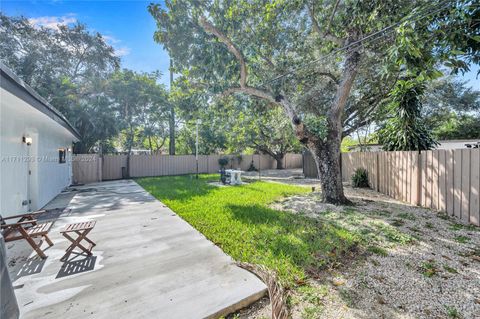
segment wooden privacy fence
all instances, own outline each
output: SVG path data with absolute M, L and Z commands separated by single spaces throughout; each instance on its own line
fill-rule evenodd
M 102 162 L 97 154 L 78 154 L 72 156 L 72 163 L 73 181 L 75 184 L 82 183 L 88 183 L 97 182 L 102 180 Z
M 96 154 L 81 154 L 73 156 L 73 179 L 75 183 L 86 183 L 95 182 L 103 180 L 111 180 L 120 179 L 125 175 L 127 167 L 127 155 L 104 155 L 103 157 Z M 130 177 L 138 177 L 159 176 L 191 174 L 196 172 L 196 163 L 195 156 L 191 155 L 130 155 Z M 218 161 L 220 157 L 228 157 L 230 160 L 226 168 L 231 168 L 244 170 L 248 170 L 252 161 L 257 169 L 263 170 L 276 168 L 276 162 L 270 155 L 199 155 L 198 160 L 198 169 L 199 173 L 216 173 L 220 168 Z M 287 154 L 284 159 L 284 168 L 302 168 L 302 154 Z
M 456 150 L 439 150 L 416 152 L 355 152 L 342 154 L 342 177 L 344 181 L 350 182 L 352 174 L 359 167 L 365 168 L 368 172 L 370 186 L 375 190 L 391 197 L 408 203 L 446 212 L 451 215 L 480 227 L 480 149 L 458 149 Z M 313 158 L 306 156 L 304 168 L 310 169 L 304 174 L 312 176 L 312 170 Z

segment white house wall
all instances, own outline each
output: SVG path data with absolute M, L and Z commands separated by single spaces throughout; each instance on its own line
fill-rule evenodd
M 67 163 L 59 163 L 58 152 L 60 148 L 71 149 L 72 141 L 76 139 L 69 131 L 43 113 L 39 111 L 5 90 L 1 88 L 0 97 L 0 145 L 1 165 L 0 176 L 1 180 L 0 201 L 0 213 L 3 217 L 33 210 L 40 209 L 71 183 L 72 174 L 71 165 L 71 152 L 67 152 Z M 31 137 L 33 141 L 32 145 L 28 146 L 21 140 L 23 136 Z M 25 205 L 21 202 L 31 200 L 31 204 Z M 27 175 L 30 168 L 31 176 Z

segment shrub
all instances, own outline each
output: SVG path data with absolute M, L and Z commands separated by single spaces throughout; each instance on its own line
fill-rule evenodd
M 252 160 L 248 169 L 248 171 L 258 171 L 254 164 L 254 161 Z
M 355 187 L 368 188 L 369 186 L 368 177 L 368 173 L 366 169 L 362 168 L 357 168 L 352 176 L 352 186 Z
M 227 164 L 228 166 L 229 160 L 229 158 L 227 157 L 222 157 L 218 159 L 218 162 L 221 168 L 224 168 Z

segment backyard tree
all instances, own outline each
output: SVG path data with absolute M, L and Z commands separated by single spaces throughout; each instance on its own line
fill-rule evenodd
M 345 125 L 353 129 L 366 122 L 369 116 L 390 89 L 396 74 L 382 74 L 381 69 L 386 45 L 384 41 L 369 45 L 361 39 L 368 37 L 371 41 L 377 32 L 401 20 L 413 12 L 422 18 L 431 13 L 435 6 L 425 6 L 417 13 L 418 6 L 427 2 L 395 1 L 371 1 L 367 2 L 349 1 L 185 1 L 166 1 L 166 10 L 159 5 L 150 5 L 149 10 L 156 20 L 158 29 L 155 34 L 155 39 L 162 44 L 174 58 L 176 68 L 183 70 L 191 81 L 204 86 L 208 92 L 221 95 L 242 94 L 267 101 L 271 105 L 281 108 L 293 127 L 297 139 L 311 151 L 315 160 L 321 181 L 323 201 L 342 205 L 349 202 L 344 195 L 339 162 L 341 141 Z M 393 37 L 391 33 L 384 32 L 380 38 Z M 355 80 L 362 81 L 362 85 L 354 87 Z
M 89 31 L 84 24 L 64 25 L 59 25 L 54 28 L 48 28 L 34 25 L 24 17 L 8 17 L 0 13 L 0 58 L 9 67 L 23 80 L 31 86 L 43 97 L 58 108 L 72 123 L 82 136 L 82 141 L 75 145 L 75 152 L 89 152 L 95 144 L 106 140 L 118 133 L 114 116 L 109 102 L 104 93 L 105 81 L 118 66 L 120 61 L 112 47 L 106 43 L 104 38 L 100 34 Z
M 480 138 L 480 91 L 474 89 L 465 82 L 456 80 L 452 77 L 443 77 L 429 83 L 426 88 L 425 93 L 422 100 L 423 104 L 422 116 L 425 120 L 427 126 L 435 137 L 439 139 L 471 139 Z
M 295 136 L 290 122 L 281 109 L 275 106 L 270 108 L 264 102 L 262 106 L 256 105 L 255 107 L 249 106 L 237 109 L 233 116 L 234 121 L 232 122 L 231 131 L 229 135 L 229 144 L 243 146 L 242 148 L 247 149 L 249 148 L 260 153 L 267 154 L 275 159 L 277 169 L 283 169 L 285 155 L 290 152 L 300 152 L 301 146 Z M 243 101 L 243 106 L 253 102 L 251 101 Z M 252 103 L 262 103 L 262 101 L 255 101 Z
M 453 6 L 448 15 L 434 15 L 431 24 L 403 24 L 396 30 L 400 35 L 392 44 L 388 51 L 388 57 L 393 63 L 389 64 L 390 72 L 398 73 L 399 79 L 389 95 L 389 101 L 386 105 L 387 119 L 382 128 L 378 133 L 379 141 L 387 151 L 418 151 L 431 149 L 436 146 L 431 129 L 425 123 L 422 110 L 423 95 L 428 84 L 443 75 L 438 69 L 439 63 L 448 66 L 455 74 L 469 69 L 468 61 L 475 63 L 479 63 L 480 38 L 476 35 L 480 29 L 477 19 L 480 15 L 478 6 L 467 5 L 458 9 Z M 473 96 L 465 94 L 467 99 Z M 461 92 L 452 95 L 452 101 L 454 96 Z
M 197 88 L 190 87 L 184 78 L 178 78 L 177 84 L 176 101 L 180 118 L 184 119 L 178 134 L 178 150 L 182 153 L 193 154 L 195 150 L 195 123 L 198 118 L 201 122 L 199 129 L 199 150 L 201 154 L 221 153 L 234 154 L 257 152 L 270 155 L 277 161 L 278 168 L 283 168 L 283 161 L 285 154 L 289 152 L 300 151 L 301 147 L 295 136 L 288 119 L 283 115 L 282 110 L 275 106 L 271 107 L 265 102 L 261 100 L 252 100 L 245 96 L 230 97 L 219 100 L 212 100 L 206 99 L 204 94 Z
M 152 116 L 145 118 L 145 114 L 153 115 L 153 111 L 161 113 L 160 109 L 165 108 L 165 114 L 168 105 L 166 98 L 167 94 L 163 86 L 156 83 L 159 75 L 157 72 L 147 73 L 139 73 L 126 69 L 119 71 L 115 72 L 109 80 L 107 90 L 109 97 L 115 106 L 116 111 L 119 115 L 120 127 L 124 129 L 125 135 L 124 147 L 127 152 L 127 172 L 129 172 L 130 158 L 131 151 L 135 141 L 136 129 L 147 122 L 148 127 L 154 127 L 154 123 L 148 122 L 156 119 Z

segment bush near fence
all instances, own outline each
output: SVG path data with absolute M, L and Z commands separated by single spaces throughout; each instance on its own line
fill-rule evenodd
M 458 149 L 456 150 L 439 150 L 416 152 L 362 152 L 342 153 L 342 175 L 343 181 L 348 182 L 356 169 L 360 167 L 365 168 L 368 172 L 370 186 L 375 190 L 391 197 L 411 204 L 425 207 L 445 212 L 466 222 L 480 226 L 480 149 Z M 304 161 L 304 176 L 316 178 L 318 175 L 315 164 L 311 155 L 306 153 Z
M 126 170 L 128 155 L 105 155 L 101 156 L 97 154 L 78 154 L 73 156 L 73 179 L 76 184 L 120 179 L 123 177 L 122 170 L 123 166 Z M 129 177 L 136 177 L 162 176 L 192 174 L 196 172 L 196 161 L 194 155 L 130 155 L 130 168 Z M 216 173 L 220 168 L 217 160 L 222 157 L 228 157 L 230 161 L 226 168 L 231 168 L 244 170 L 248 170 L 252 161 L 257 169 L 263 170 L 276 168 L 276 162 L 271 156 L 267 155 L 198 155 L 198 169 L 199 173 Z M 302 168 L 302 154 L 287 154 L 284 159 L 284 168 Z

